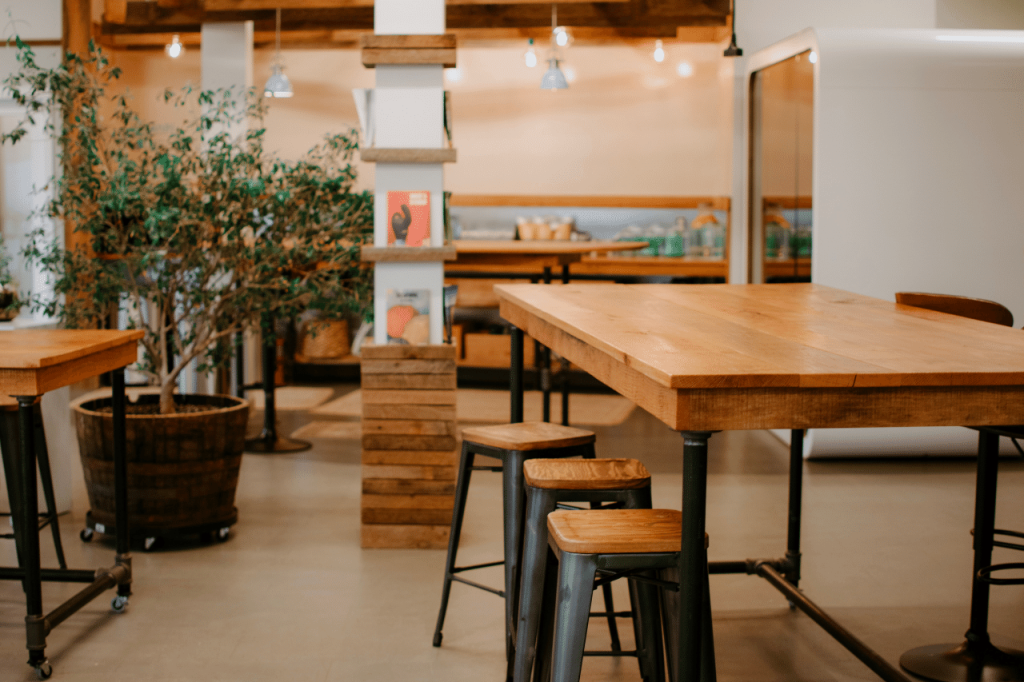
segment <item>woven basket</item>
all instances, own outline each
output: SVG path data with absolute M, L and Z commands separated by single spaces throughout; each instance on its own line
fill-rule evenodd
M 304 323 L 300 338 L 298 355 L 310 359 L 327 359 L 344 357 L 350 354 L 349 331 L 348 324 L 346 320 L 318 319 Z

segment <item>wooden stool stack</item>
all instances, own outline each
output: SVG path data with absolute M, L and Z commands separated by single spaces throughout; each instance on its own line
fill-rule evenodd
M 653 627 L 647 620 L 658 611 L 658 587 L 666 595 L 671 591 L 678 592 L 678 580 L 670 581 L 678 564 L 681 541 L 682 514 L 678 511 L 659 509 L 625 509 L 617 510 L 556 511 L 548 515 L 547 524 L 551 559 L 558 562 L 557 594 L 546 594 L 542 614 L 538 669 L 544 670 L 550 661 L 552 682 L 579 682 L 590 610 L 591 588 L 597 575 L 625 576 L 635 583 L 640 602 L 638 612 L 644 630 Z M 709 594 L 705 583 L 705 600 L 700 617 L 704 619 L 701 682 L 713 682 L 716 677 L 714 663 Z M 664 622 L 667 642 L 677 642 L 678 605 L 671 599 L 665 599 Z M 670 679 L 677 679 L 678 662 L 674 654 L 675 646 L 668 646 Z M 652 643 L 657 649 L 654 656 L 662 656 L 659 640 Z M 653 682 L 661 682 L 661 671 L 655 671 Z M 545 637 L 545 631 L 553 630 L 553 637 Z M 705 565 L 707 539 L 705 534 Z
M 569 503 L 589 503 L 592 509 L 622 508 L 651 509 L 651 476 L 641 462 L 632 459 L 552 460 L 534 458 L 523 465 L 526 488 L 526 512 L 522 558 L 522 576 L 513 679 L 517 682 L 529 682 L 531 669 L 535 662 L 545 589 L 552 594 L 557 578 L 556 571 L 547 572 L 548 539 L 547 517 L 560 506 Z M 607 620 L 611 642 L 611 652 L 587 652 L 588 655 L 632 655 L 637 656 L 642 680 L 661 680 L 664 676 L 657 600 L 647 606 L 647 612 L 642 614 L 641 597 L 634 583 L 630 583 L 631 610 L 617 614 L 613 605 L 610 581 L 602 581 L 605 612 L 589 613 L 589 617 L 602 617 Z M 634 651 L 622 651 L 616 617 L 632 617 L 636 647 Z M 550 670 L 539 664 L 534 679 L 547 681 Z M 544 637 L 549 640 L 552 633 L 546 632 Z
M 556 459 L 574 457 L 593 459 L 595 436 L 591 431 L 542 422 L 529 422 L 494 426 L 469 428 L 463 431 L 463 443 L 458 475 L 440 608 L 433 640 L 433 646 L 440 646 L 452 581 L 461 582 L 504 597 L 506 617 L 506 649 L 509 677 L 511 677 L 515 643 L 514 626 L 518 611 L 518 569 L 524 516 L 525 498 L 523 463 L 530 459 L 541 458 Z M 502 472 L 504 524 L 504 560 L 470 566 L 456 567 L 456 559 L 471 475 L 475 469 Z M 498 590 L 468 580 L 458 575 L 465 571 L 504 564 L 505 582 L 504 590 Z M 474 466 L 476 454 L 499 460 L 501 466 Z
M 362 391 L 362 456 L 361 545 L 365 548 L 443 548 L 447 546 L 452 518 L 456 472 L 456 381 L 455 348 L 449 345 L 424 346 L 371 345 L 363 347 L 361 355 Z

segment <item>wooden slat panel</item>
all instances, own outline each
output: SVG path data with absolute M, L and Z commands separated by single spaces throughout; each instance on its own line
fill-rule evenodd
M 365 377 L 361 396 L 363 405 L 373 404 L 388 405 L 414 404 L 419 405 L 456 405 L 456 393 L 452 390 L 419 390 L 415 391 L 403 390 L 377 390 L 365 388 Z
M 399 435 L 378 435 L 364 434 L 362 438 L 362 447 L 367 450 L 427 450 L 432 451 L 453 450 L 456 446 L 456 439 L 452 436 Z
M 370 360 L 401 359 L 454 359 L 454 348 L 449 345 L 431 345 L 415 346 L 395 344 L 383 345 L 371 345 L 364 345 L 361 352 L 362 358 Z
M 359 151 L 362 162 L 385 163 L 453 163 L 457 161 L 457 153 L 455 149 L 438 148 L 434 149 L 382 148 L 366 148 Z
M 456 467 L 396 465 L 362 465 L 362 474 L 364 479 L 410 479 L 433 480 L 454 480 L 456 476 Z
M 363 479 L 362 484 L 362 494 L 417 494 L 440 495 L 454 495 L 455 487 L 455 480 L 397 479 Z
M 414 374 L 433 375 L 456 372 L 454 357 L 451 359 L 422 359 L 378 360 L 364 359 L 361 364 L 361 373 L 366 374 Z
M 445 68 L 454 68 L 457 63 L 456 52 L 455 48 L 449 49 L 419 48 L 415 49 L 393 49 L 363 48 L 361 56 L 362 64 L 366 67 L 372 68 L 378 65 L 439 65 Z
M 454 495 L 363 495 L 361 502 L 361 508 L 374 508 L 378 509 L 391 508 L 420 509 L 444 509 L 451 510 L 454 503 Z
M 366 524 L 379 524 L 386 525 L 399 524 L 430 525 L 451 524 L 453 512 L 450 508 L 446 510 L 438 509 L 392 509 L 362 508 L 361 513 L 361 523 Z
M 368 524 L 361 527 L 361 547 L 386 549 L 391 548 L 442 549 L 447 548 L 450 525 L 398 525 Z
M 454 34 L 434 35 L 386 35 L 369 34 L 361 36 L 360 43 L 361 48 L 394 49 L 455 49 L 457 45 L 457 39 Z
M 366 419 L 404 419 L 447 420 L 454 420 L 456 416 L 455 405 L 374 405 L 363 403 L 362 408 L 362 416 Z
M 456 374 L 454 373 L 433 375 L 425 374 L 363 374 L 361 381 L 361 385 L 364 391 L 368 390 L 389 389 L 401 389 L 408 394 L 424 392 L 439 389 L 447 389 L 454 394 L 457 382 Z M 410 399 L 404 402 L 414 403 L 414 399 Z
M 362 420 L 364 434 L 443 436 L 455 436 L 455 422 L 450 420 L 431 420 L 367 419 Z
M 363 464 L 378 465 L 421 465 L 444 466 L 456 466 L 459 455 L 453 451 L 426 451 L 414 450 L 410 451 L 398 450 L 363 450 L 361 460 Z

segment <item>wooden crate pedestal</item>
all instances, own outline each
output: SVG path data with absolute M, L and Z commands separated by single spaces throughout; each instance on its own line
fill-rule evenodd
M 428 548 L 443 549 L 447 547 L 453 508 L 457 458 L 455 413 L 456 393 L 455 347 L 448 345 L 416 346 L 383 345 L 363 347 L 361 357 L 362 393 L 362 458 L 361 545 L 365 548 Z

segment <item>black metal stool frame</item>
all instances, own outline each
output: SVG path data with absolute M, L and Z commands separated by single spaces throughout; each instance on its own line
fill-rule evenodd
M 554 579 L 554 574 L 548 574 L 546 557 L 548 544 L 547 515 L 565 503 L 589 503 L 593 506 L 615 502 L 619 508 L 640 509 L 651 507 L 650 485 L 633 489 L 576 490 L 538 488 L 527 485 L 518 617 L 513 675 L 514 682 L 530 682 L 530 668 L 535 664 L 545 581 Z M 634 608 L 629 612 L 621 614 L 615 612 L 610 596 L 610 585 L 606 581 L 601 585 L 605 595 L 605 613 L 589 613 L 590 617 L 603 616 L 608 620 L 612 638 L 612 652 L 585 652 L 589 655 L 636 655 L 640 661 L 642 679 L 658 679 L 643 654 L 645 650 L 641 643 L 643 636 L 636 612 L 639 597 L 630 583 L 631 602 Z M 633 652 L 622 652 L 614 619 L 620 615 L 627 615 L 633 618 L 635 639 L 638 648 Z
M 510 450 L 464 441 L 456 486 L 453 515 L 449 541 L 441 603 L 433 640 L 434 647 L 440 646 L 443 637 L 442 632 L 452 581 L 460 582 L 496 594 L 505 600 L 507 676 L 511 680 L 515 648 L 515 622 L 518 611 L 519 563 L 521 551 L 525 513 L 525 488 L 523 464 L 529 458 L 579 458 L 592 459 L 596 456 L 593 443 L 559 448 L 528 450 Z M 461 567 L 455 565 L 472 470 L 501 471 L 503 480 L 504 560 L 500 561 Z M 498 565 L 504 565 L 504 591 L 499 590 L 462 578 L 458 573 Z M 501 466 L 474 466 L 476 454 L 500 460 Z

